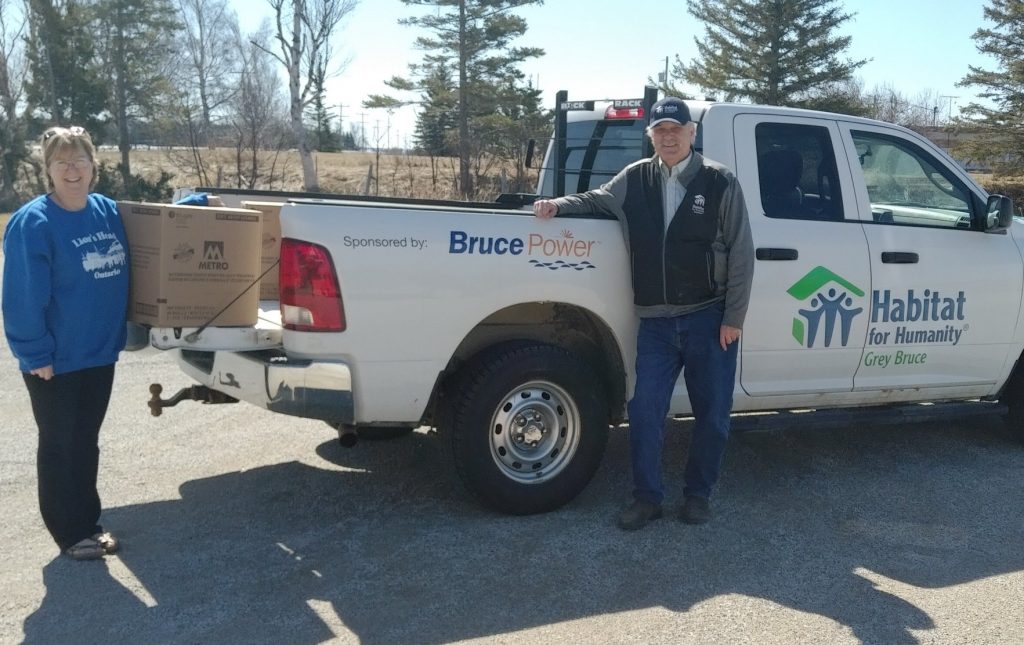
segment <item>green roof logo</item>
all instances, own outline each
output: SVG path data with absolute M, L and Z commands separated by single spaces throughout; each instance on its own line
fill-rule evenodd
M 837 323 L 840 330 L 840 343 L 845 347 L 848 343 L 853 319 L 863 311 L 862 307 L 853 307 L 854 301 L 852 296 L 864 297 L 865 291 L 825 267 L 819 266 L 810 271 L 787 290 L 788 294 L 802 303 L 806 303 L 806 307 L 798 309 L 799 316 L 792 319 L 792 336 L 802 346 L 813 348 L 821 331 L 824 347 L 831 347 Z

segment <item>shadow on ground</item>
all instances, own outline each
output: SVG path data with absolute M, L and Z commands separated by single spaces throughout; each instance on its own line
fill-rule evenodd
M 364 443 L 348 452 L 331 443 L 319 446 L 324 468 L 290 462 L 183 483 L 180 500 L 116 508 L 105 513 L 104 524 L 118 530 L 126 545 L 119 559 L 145 589 L 143 595 L 130 592 L 111 576 L 113 563 L 76 563 L 57 558 L 45 568 L 46 598 L 25 623 L 26 642 L 259 642 L 318 643 L 346 631 L 364 643 L 437 643 L 499 634 L 598 615 L 657 607 L 679 612 L 726 593 L 754 597 L 835 620 L 863 642 L 915 643 L 910 631 L 933 627 L 928 614 L 875 586 L 864 571 L 928 589 L 954 585 L 1024 568 L 1023 511 L 1019 483 L 1021 449 L 1007 438 L 996 421 L 983 421 L 970 432 L 942 424 L 746 434 L 732 441 L 712 524 L 694 529 L 667 518 L 634 535 L 616 530 L 613 519 L 629 491 L 626 432 L 615 430 L 597 478 L 577 500 L 556 513 L 530 517 L 501 517 L 477 506 L 437 468 L 440 439 L 420 432 L 394 442 Z M 677 500 L 689 422 L 673 421 L 667 438 L 667 479 L 676 484 L 668 511 Z

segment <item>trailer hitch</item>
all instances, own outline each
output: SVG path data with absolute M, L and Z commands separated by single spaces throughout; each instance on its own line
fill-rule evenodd
M 164 399 L 159 398 L 163 390 L 162 385 L 154 383 L 149 386 L 151 397 L 148 403 L 152 416 L 160 416 L 164 407 L 172 407 L 185 400 L 193 400 L 206 404 L 237 403 L 238 399 L 216 390 L 211 389 L 203 385 L 194 385 L 180 390 L 170 398 Z

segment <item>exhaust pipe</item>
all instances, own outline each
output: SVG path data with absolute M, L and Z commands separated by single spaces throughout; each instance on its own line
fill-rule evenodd
M 358 435 L 354 425 L 344 424 L 337 424 L 338 437 L 340 445 L 345 448 L 353 448 L 358 442 Z

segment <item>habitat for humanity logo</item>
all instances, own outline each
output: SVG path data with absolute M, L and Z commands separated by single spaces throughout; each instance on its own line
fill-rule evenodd
M 864 310 L 861 306 L 854 308 L 852 294 L 858 298 L 866 295 L 863 290 L 826 268 L 818 265 L 788 289 L 787 293 L 806 305 L 798 310 L 800 317 L 794 317 L 792 323 L 792 335 L 799 344 L 810 348 L 814 347 L 820 332 L 823 336 L 825 348 L 831 346 L 837 323 L 839 328 L 841 345 L 845 347 L 848 343 L 853 319 Z

